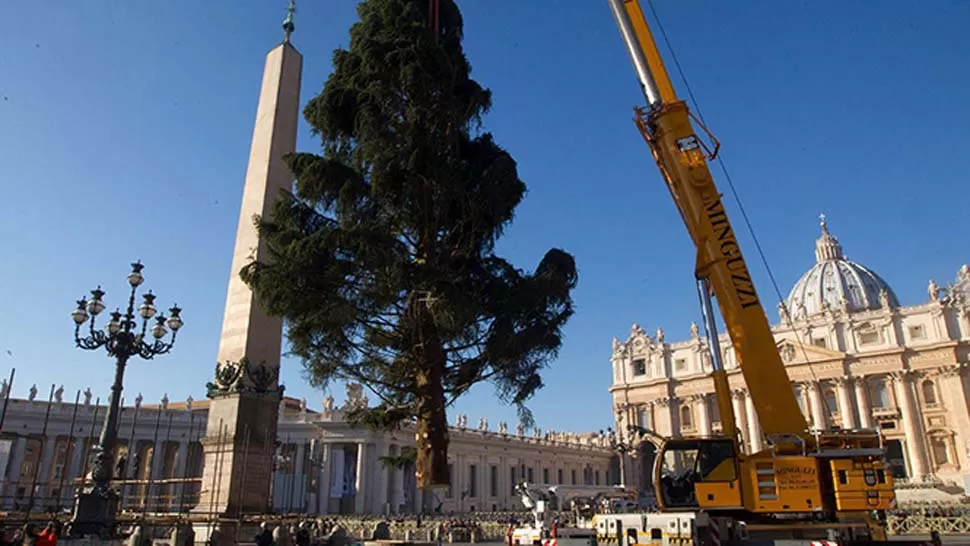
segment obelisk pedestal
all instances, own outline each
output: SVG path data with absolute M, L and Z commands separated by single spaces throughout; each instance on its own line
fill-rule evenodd
M 275 455 L 278 412 L 282 391 L 278 381 L 282 340 L 282 321 L 267 315 L 258 305 L 252 292 L 239 276 L 240 270 L 254 259 L 264 262 L 267 258 L 254 223 L 254 216 L 270 217 L 280 191 L 292 189 L 292 175 L 282 160 L 284 154 L 295 152 L 302 64 L 302 57 L 288 40 L 292 28 L 292 3 L 285 41 L 267 54 L 233 256 L 215 379 L 208 386 L 211 400 L 205 437 L 203 441 L 204 461 L 200 500 L 194 511 L 218 518 L 235 519 L 242 515 L 268 512 L 271 504 L 270 489 Z

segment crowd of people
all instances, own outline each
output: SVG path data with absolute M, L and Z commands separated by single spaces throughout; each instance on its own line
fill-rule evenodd
M 50 521 L 46 526 L 42 527 L 34 523 L 27 523 L 23 527 L 10 529 L 11 528 L 4 529 L 0 534 L 0 546 L 56 546 L 61 531 L 61 527 L 59 523 L 55 521 Z

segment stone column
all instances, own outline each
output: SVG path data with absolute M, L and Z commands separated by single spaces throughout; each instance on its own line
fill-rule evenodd
M 808 392 L 814 428 L 820 430 L 824 430 L 827 426 L 827 413 L 822 398 L 821 391 L 821 387 L 819 383 L 814 381 L 808 384 Z
M 357 444 L 357 463 L 355 484 L 354 511 L 355 514 L 364 514 L 367 509 L 366 499 L 367 495 L 369 477 L 367 471 L 368 451 L 366 443 L 361 442 Z
M 650 430 L 655 430 L 654 411 L 654 402 L 649 402 L 643 406 L 642 420 L 638 415 L 638 421 L 638 425 L 643 428 Z
M 414 497 L 414 513 L 423 513 L 434 506 L 434 500 L 430 490 L 424 490 L 418 489 L 416 479 L 408 478 L 414 486 L 413 491 L 408 493 Z M 414 473 L 416 469 L 412 466 L 405 471 L 410 473 Z
M 35 498 L 35 503 L 41 507 L 47 504 L 47 496 L 50 491 L 49 487 L 52 475 L 54 456 L 57 444 L 57 434 L 46 436 L 43 440 L 43 445 L 42 454 L 39 468 L 37 470 L 38 477 L 37 482 L 38 486 Z
M 749 433 L 748 443 L 752 454 L 759 451 L 763 448 L 762 431 L 760 423 L 752 397 L 749 392 L 745 399 L 746 420 L 748 425 Z
M 680 401 L 678 397 L 670 397 L 667 404 L 668 414 L 668 418 L 671 424 L 671 428 L 672 436 L 682 436 L 682 424 L 680 423 L 679 406 Z
M 839 412 L 841 419 L 841 425 L 843 429 L 854 429 L 858 427 L 855 410 L 849 390 L 849 383 L 853 380 L 841 377 L 834 380 L 839 407 Z
M 173 477 L 177 479 L 181 480 L 186 478 L 189 446 L 188 439 L 178 442 L 178 446 Z M 179 482 L 176 486 L 172 488 L 173 492 L 173 500 L 177 503 L 187 489 L 185 482 Z
M 401 512 L 401 506 L 404 502 L 405 495 L 404 488 L 405 481 L 404 478 L 404 474 L 408 470 L 405 468 L 394 468 L 394 495 L 390 502 L 391 502 L 391 510 L 396 514 Z M 398 446 L 398 452 L 399 454 L 404 446 Z
M 970 412 L 968 408 L 963 376 L 968 366 L 964 363 L 941 366 L 937 387 L 947 413 L 947 420 L 953 419 L 953 427 L 957 432 L 960 444 L 954 446 L 956 454 L 955 460 L 963 470 L 970 467 L 967 450 L 961 449 L 958 445 L 964 445 L 970 436 Z
M 666 437 L 672 435 L 670 424 L 666 418 L 670 415 L 664 409 L 668 403 L 667 398 L 657 400 L 650 405 L 650 417 L 654 431 L 661 435 Z
M 747 420 L 744 405 L 745 391 L 741 389 L 732 390 L 732 404 L 738 431 L 740 433 L 742 445 L 746 445 L 750 436 L 747 424 Z M 725 427 L 722 421 L 722 430 Z
M 922 433 L 922 418 L 916 406 L 911 378 L 915 375 L 910 371 L 906 370 L 891 374 L 895 392 L 898 397 L 906 440 L 907 455 L 912 473 L 912 477 L 916 482 L 928 475 L 928 471 L 924 440 Z
M 509 496 L 508 491 L 509 487 L 506 483 L 509 481 L 507 456 L 500 455 L 498 464 L 499 468 L 498 475 L 498 489 L 499 487 L 498 501 L 500 510 L 506 510 Z M 564 479 L 566 479 L 565 472 L 569 472 L 564 470 Z
M 329 443 L 324 443 L 322 447 L 322 453 L 320 462 L 319 477 L 317 483 L 317 514 L 326 514 L 329 510 L 329 501 L 331 488 L 333 456 L 333 444 Z
M 853 377 L 854 383 L 856 405 L 858 409 L 859 423 L 860 428 L 867 429 L 874 428 L 867 390 L 867 383 L 865 377 Z
M 13 443 L 10 458 L 8 465 L 9 470 L 7 474 L 9 477 L 3 489 L 4 498 L 2 500 L 5 508 L 12 509 L 15 501 L 17 489 L 19 485 L 22 466 L 25 457 L 27 445 L 29 438 L 25 436 L 15 438 Z
M 306 440 L 302 438 L 296 446 L 295 454 L 293 494 L 294 504 L 291 508 L 298 511 L 302 512 L 306 505 L 308 477 L 309 473 L 306 470 Z
M 697 415 L 698 423 L 698 429 L 701 434 L 707 436 L 712 434 L 711 426 L 710 413 L 708 402 L 708 395 L 702 394 L 696 397 L 695 411 Z
M 346 466 L 350 460 L 347 455 L 347 448 L 346 444 L 338 443 L 333 444 L 330 452 L 332 457 L 327 464 L 328 472 L 330 476 L 330 484 L 326 494 L 327 504 L 327 514 L 331 513 L 335 514 L 341 512 L 342 497 L 334 497 L 333 493 L 338 483 L 342 486 L 345 479 L 346 472 Z M 336 464 L 338 453 L 341 461 L 340 469 Z M 336 470 L 340 470 L 339 474 Z
M 81 474 L 84 461 L 88 454 L 87 438 L 80 436 L 72 439 L 73 443 L 71 455 L 71 460 L 68 462 L 67 477 L 62 495 L 65 503 L 69 504 L 74 497 L 74 487 L 72 483 L 74 479 L 82 478 Z
M 388 486 L 393 476 L 392 469 L 380 461 L 378 456 L 376 471 L 377 480 L 376 481 L 376 487 L 372 488 L 374 492 L 374 504 L 372 512 L 382 514 L 387 513 L 388 499 Z M 377 444 L 378 453 L 384 453 L 384 456 L 390 455 L 390 446 L 383 443 Z
M 164 504 L 161 495 L 163 488 L 157 481 L 163 477 L 162 473 L 164 464 L 166 443 L 163 438 L 159 438 L 153 443 L 149 472 L 150 485 L 148 489 L 148 497 L 147 501 L 148 505 L 156 508 Z
M 453 495 L 455 504 L 457 511 L 462 512 L 464 509 L 464 502 L 462 498 L 464 492 L 466 488 L 466 483 L 464 478 L 467 473 L 465 468 L 466 462 L 466 456 L 461 453 L 456 453 L 454 458 L 453 469 Z M 523 474 L 523 481 L 527 476 L 527 469 Z

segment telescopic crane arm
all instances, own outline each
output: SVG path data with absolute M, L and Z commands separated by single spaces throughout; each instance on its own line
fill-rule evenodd
M 715 323 L 708 294 L 715 296 L 763 431 L 767 435 L 805 435 L 807 424 L 799 407 L 780 356 L 763 306 L 759 298 L 719 192 L 710 172 L 708 162 L 713 155 L 695 133 L 687 104 L 677 97 L 638 0 L 608 0 L 631 58 L 647 102 L 647 109 L 637 109 L 636 122 L 651 151 L 697 250 L 696 276 L 701 293 L 714 370 L 712 374 L 724 433 L 733 437 L 737 432 L 726 373 L 722 364 Z

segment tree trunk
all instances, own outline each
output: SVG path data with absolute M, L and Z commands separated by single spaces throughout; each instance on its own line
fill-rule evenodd
M 449 441 L 443 380 L 447 365 L 447 358 L 432 316 L 428 312 L 420 292 L 412 292 L 408 297 L 407 316 L 409 320 L 410 340 L 415 364 L 416 444 L 415 475 L 418 489 L 443 489 L 451 486 L 447 454 Z
M 447 455 L 449 441 L 445 405 L 444 392 L 442 383 L 444 367 L 443 358 L 428 358 L 427 369 L 418 371 L 416 379 L 418 396 L 416 400 L 417 406 L 416 456 L 415 471 L 418 489 L 441 488 L 450 487 L 450 475 Z

